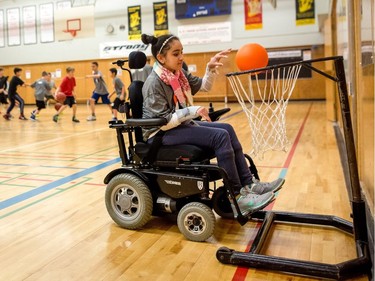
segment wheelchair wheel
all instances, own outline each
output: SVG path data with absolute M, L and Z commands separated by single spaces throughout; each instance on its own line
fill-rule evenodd
M 189 240 L 197 242 L 202 242 L 206 240 L 211 237 L 214 231 L 215 225 L 215 217 L 211 209 L 206 205 L 202 203 L 196 202 L 192 202 L 187 204 L 180 210 L 178 214 L 177 221 L 178 227 L 181 233 Z
M 134 175 L 130 174 L 119 174 L 110 180 L 107 186 L 105 194 L 105 201 L 107 210 L 112 219 L 120 226 L 127 229 L 138 229 L 145 225 L 150 219 L 152 215 L 153 205 L 152 196 L 146 184 L 141 179 Z
M 234 217 L 230 202 L 227 196 L 227 191 L 224 186 L 220 186 L 222 187 L 217 188 L 213 194 L 211 201 L 212 201 L 212 206 L 215 212 L 221 217 L 225 219 L 233 219 Z

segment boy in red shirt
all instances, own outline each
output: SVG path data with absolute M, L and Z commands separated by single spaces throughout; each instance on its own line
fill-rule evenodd
M 72 121 L 77 123 L 81 122 L 76 118 L 76 113 L 77 107 L 75 98 L 74 89 L 76 85 L 76 83 L 74 75 L 75 69 L 72 67 L 68 67 L 66 70 L 67 74 L 56 91 L 56 94 L 60 92 L 64 93 L 67 96 L 62 107 L 58 110 L 57 114 L 53 116 L 53 121 L 57 123 L 59 116 L 59 114 L 63 112 L 67 106 L 68 106 L 73 109 L 73 114 Z

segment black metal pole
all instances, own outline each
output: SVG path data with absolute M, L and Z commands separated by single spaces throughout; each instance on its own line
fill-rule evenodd
M 353 219 L 354 235 L 356 240 L 359 240 L 368 243 L 368 236 L 366 222 L 365 202 L 362 198 L 359 177 L 356 154 L 353 129 L 352 125 L 348 95 L 344 68 L 343 57 L 340 57 L 334 60 L 336 73 L 338 79 L 337 83 L 342 117 L 344 137 L 347 155 L 348 163 L 350 185 L 350 189 L 352 197 L 352 205 Z

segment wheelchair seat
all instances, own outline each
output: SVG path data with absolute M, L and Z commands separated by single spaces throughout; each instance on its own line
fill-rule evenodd
M 180 145 L 164 145 L 160 146 L 157 152 L 154 165 L 160 165 L 170 162 L 176 163 L 176 161 L 199 162 L 205 162 L 210 159 L 215 158 L 214 152 L 197 146 L 186 144 Z M 143 142 L 138 142 L 135 146 L 135 154 L 142 159 L 146 159 L 149 153 L 151 145 Z

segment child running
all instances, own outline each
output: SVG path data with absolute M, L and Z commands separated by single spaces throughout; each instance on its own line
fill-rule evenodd
M 113 116 L 112 121 L 117 121 L 118 111 L 119 111 L 119 107 L 124 104 L 125 98 L 125 86 L 119 77 L 117 77 L 117 69 L 115 68 L 111 68 L 110 71 L 110 76 L 113 80 L 114 91 L 113 91 L 109 97 L 109 98 L 114 94 L 116 93 L 116 97 L 112 105 Z
M 19 104 L 20 112 L 19 120 L 28 120 L 24 115 L 24 101 L 21 96 L 17 93 L 17 87 L 20 86 L 25 87 L 30 85 L 21 80 L 20 77 L 22 73 L 22 69 L 17 67 L 15 68 L 14 69 L 14 75 L 11 80 L 9 84 L 8 94 L 8 98 L 10 102 L 10 106 L 8 108 L 6 114 L 2 116 L 7 120 L 11 120 L 12 114 L 11 116 L 11 112 L 16 104 L 16 100 Z
M 105 81 L 104 81 L 102 73 L 98 70 L 98 63 L 96 62 L 92 62 L 91 66 L 93 75 L 86 75 L 86 78 L 93 78 L 95 86 L 95 88 L 91 97 L 89 100 L 90 107 L 91 111 L 91 115 L 87 117 L 87 121 L 94 121 L 96 120 L 95 109 L 95 105 L 98 101 L 100 97 L 101 99 L 103 104 L 107 104 L 112 113 L 112 110 L 111 103 L 108 97 L 109 95 Z
M 67 75 L 63 79 L 61 83 L 61 84 L 56 91 L 56 94 L 60 92 L 64 93 L 67 96 L 62 107 L 58 110 L 57 114 L 53 116 L 53 120 L 54 122 L 58 122 L 59 116 L 66 108 L 68 106 L 73 109 L 73 114 L 72 121 L 76 123 L 77 123 L 81 122 L 76 118 L 76 113 L 77 107 L 75 98 L 74 89 L 76 85 L 76 81 L 74 75 L 75 70 L 73 67 L 69 67 L 66 69 Z
M 0 104 L 3 105 L 8 104 L 7 97 L 8 93 L 7 92 L 7 84 L 8 76 L 4 76 L 4 69 L 2 68 L 0 68 Z M 1 113 L 1 109 L 0 111 Z
M 49 82 L 47 81 L 48 73 L 45 71 L 42 72 L 42 77 L 36 81 L 32 84 L 31 83 L 31 87 L 35 89 L 36 109 L 31 112 L 31 114 L 30 119 L 36 121 L 36 116 L 39 114 L 42 109 L 46 108 L 45 103 L 45 97 L 50 94 L 51 88 Z
M 56 85 L 54 80 L 52 80 L 52 75 L 49 71 L 47 76 L 46 79 L 49 84 L 51 89 L 49 93 L 46 95 L 45 100 L 46 105 L 49 105 L 49 101 L 52 100 L 54 100 L 55 101 L 53 93 L 55 93 L 57 89 Z

